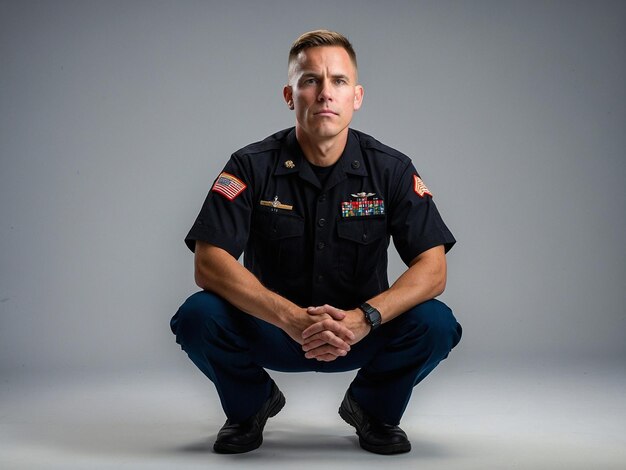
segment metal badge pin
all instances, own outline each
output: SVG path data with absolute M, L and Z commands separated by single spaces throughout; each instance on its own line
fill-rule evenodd
M 293 210 L 293 206 L 291 205 L 284 204 L 279 201 L 278 196 L 276 196 L 270 201 L 261 200 L 259 205 L 270 207 L 275 211 L 278 209 L 289 210 Z
M 284 166 L 289 169 L 291 169 L 295 168 L 295 165 L 293 161 L 292 160 L 288 160 L 284 162 Z
M 375 193 L 374 193 L 358 192 L 360 193 L 352 194 L 350 195 L 355 198 L 362 199 L 371 197 L 375 195 Z

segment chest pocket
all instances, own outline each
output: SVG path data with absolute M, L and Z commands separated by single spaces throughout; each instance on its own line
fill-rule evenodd
M 339 251 L 338 255 L 340 274 L 348 280 L 366 280 L 377 275 L 376 268 L 382 265 L 382 269 L 386 269 L 386 254 L 389 241 L 385 217 L 368 216 L 357 218 L 347 218 L 339 220 L 337 226 L 337 232 L 339 240 Z
M 304 245 L 303 237 L 305 228 L 304 219 L 299 216 L 266 210 L 259 210 L 254 213 L 252 223 L 252 233 L 254 237 L 255 251 L 260 266 L 269 267 L 269 275 L 279 277 L 286 274 L 291 275 L 301 270 Z

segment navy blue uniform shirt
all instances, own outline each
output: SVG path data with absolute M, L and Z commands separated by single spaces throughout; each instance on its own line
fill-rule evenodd
M 327 178 L 323 187 L 296 140 L 295 129 L 284 130 L 234 153 L 214 183 L 194 224 L 184 242 L 194 252 L 196 240 L 206 241 L 225 250 L 237 259 L 244 251 L 244 265 L 267 287 L 303 307 L 327 303 L 341 309 L 351 309 L 388 288 L 387 267 L 387 251 L 391 236 L 402 259 L 407 265 L 419 254 L 435 246 L 444 245 L 446 252 L 454 245 L 455 239 L 442 220 L 429 192 L 408 157 L 363 133 L 350 129 L 345 150 Z

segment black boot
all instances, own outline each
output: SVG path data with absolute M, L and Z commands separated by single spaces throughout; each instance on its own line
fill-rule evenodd
M 282 409 L 285 404 L 285 397 L 273 382 L 271 396 L 263 405 L 257 413 L 243 422 L 239 423 L 231 423 L 228 419 L 218 433 L 217 438 L 214 444 L 214 450 L 218 453 L 243 453 L 251 451 L 259 447 L 263 441 L 262 435 L 265 424 L 269 417 L 273 417 Z
M 368 451 L 379 454 L 392 454 L 409 452 L 411 449 L 411 445 L 405 433 L 399 426 L 386 424 L 376 420 L 368 415 L 351 396 L 348 390 L 339 409 L 339 414 L 347 423 L 356 428 L 357 435 L 359 436 L 359 442 L 361 447 Z

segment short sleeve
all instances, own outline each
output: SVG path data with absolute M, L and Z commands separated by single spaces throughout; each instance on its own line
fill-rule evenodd
M 389 215 L 390 232 L 399 255 L 407 266 L 417 256 L 423 252 L 438 245 L 444 245 L 446 253 L 450 250 L 456 241 L 440 215 L 434 202 L 432 194 L 422 180 L 412 164 L 409 164 L 399 178 L 396 191 L 392 199 L 393 203 Z
M 252 207 L 252 191 L 248 174 L 235 158 L 231 157 L 224 169 L 217 177 L 211 186 L 199 214 L 185 239 L 186 244 L 190 250 L 195 252 L 195 242 L 199 240 L 208 242 L 225 250 L 238 259 L 244 249 L 248 239 Z

